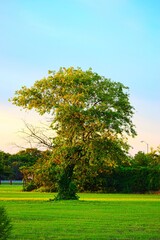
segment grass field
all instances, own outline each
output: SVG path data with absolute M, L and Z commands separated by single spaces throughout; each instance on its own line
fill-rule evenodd
M 160 195 L 153 195 L 149 194 L 145 195 L 131 194 L 79 194 L 80 198 L 80 201 L 66 201 L 54 202 L 48 200 L 54 197 L 54 193 L 35 193 L 37 192 L 27 193 L 21 191 L 21 186 L 0 185 L 0 205 L 5 206 L 12 221 L 13 226 L 12 235 L 10 239 L 21 240 L 25 239 L 28 240 L 32 239 L 37 240 L 68 239 L 66 240 L 74 239 L 95 240 L 103 239 L 110 240 L 121 239 L 125 240 L 129 239 L 160 240 Z

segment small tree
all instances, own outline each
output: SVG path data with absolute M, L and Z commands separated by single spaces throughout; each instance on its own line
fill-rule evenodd
M 96 164 L 97 161 L 115 162 L 119 160 L 119 156 L 127 152 L 128 146 L 124 140 L 129 135 L 136 135 L 132 121 L 133 111 L 134 110 L 129 101 L 128 88 L 118 82 L 114 82 L 91 71 L 91 69 L 83 72 L 81 68 L 75 69 L 71 67 L 67 69 L 62 67 L 58 72 L 49 71 L 49 76 L 38 81 L 30 88 L 23 87 L 15 93 L 15 97 L 12 99 L 12 103 L 18 106 L 21 106 L 26 109 L 35 109 L 42 115 L 49 112 L 53 117 L 53 121 L 51 127 L 56 134 L 53 140 L 53 145 L 54 149 L 53 154 L 55 161 L 59 163 L 59 168 L 60 172 L 58 181 L 59 185 L 59 190 L 57 199 L 77 199 L 76 193 L 76 189 L 73 182 L 74 169 L 77 164 L 80 168 L 82 162 L 88 162 L 88 164 Z
M 6 211 L 4 207 L 0 207 L 0 240 L 6 240 L 9 236 L 11 232 L 11 222 L 7 215 Z
M 8 153 L 6 153 L 2 151 L 0 151 L 0 180 L 3 179 L 9 179 L 12 174 L 12 170 L 10 162 L 10 160 L 9 160 L 11 155 Z

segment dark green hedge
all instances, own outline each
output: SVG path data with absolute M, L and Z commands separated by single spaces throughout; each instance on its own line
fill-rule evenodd
M 79 179 L 79 181 L 77 181 L 77 185 L 80 191 L 102 192 L 119 193 L 142 193 L 156 191 L 160 190 L 160 167 L 139 166 L 133 167 L 122 167 L 122 166 L 107 172 L 103 172 L 99 173 L 96 177 L 91 177 L 91 175 L 89 179 L 87 175 L 82 177 L 84 179 Z
M 157 168 L 145 167 L 140 167 L 136 166 L 138 167 L 120 167 L 116 169 L 114 169 L 110 175 L 111 176 L 106 176 L 105 186 L 104 186 L 106 191 L 116 192 L 125 193 L 143 193 L 147 192 L 160 190 L 160 168 L 156 167 Z

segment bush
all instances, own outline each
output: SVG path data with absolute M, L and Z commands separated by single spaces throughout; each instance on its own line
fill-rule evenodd
M 29 182 L 25 184 L 24 183 L 23 190 L 24 191 L 31 191 L 36 189 L 37 187 L 33 181 L 31 181 Z
M 38 192 L 56 192 L 57 190 L 54 185 L 52 186 L 42 186 L 34 191 Z
M 6 211 L 4 207 L 0 207 L 0 240 L 5 240 L 9 237 L 11 230 L 11 224 L 10 220 L 7 215 Z

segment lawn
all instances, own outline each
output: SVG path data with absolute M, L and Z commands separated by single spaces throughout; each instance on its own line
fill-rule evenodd
M 108 240 L 122 239 L 126 240 L 129 239 L 156 240 L 160 239 L 160 195 L 146 194 L 147 195 L 130 194 L 132 195 L 122 194 L 79 194 L 80 198 L 80 201 L 62 201 L 58 202 L 48 201 L 55 195 L 50 193 L 23 193 L 20 186 L 7 186 L 0 185 L 0 205 L 5 206 L 12 221 L 13 227 L 11 239 L 22 240 L 24 239 L 29 240 L 31 239 L 38 240 L 67 239 L 67 240 L 74 239 L 95 240 L 104 239 Z

